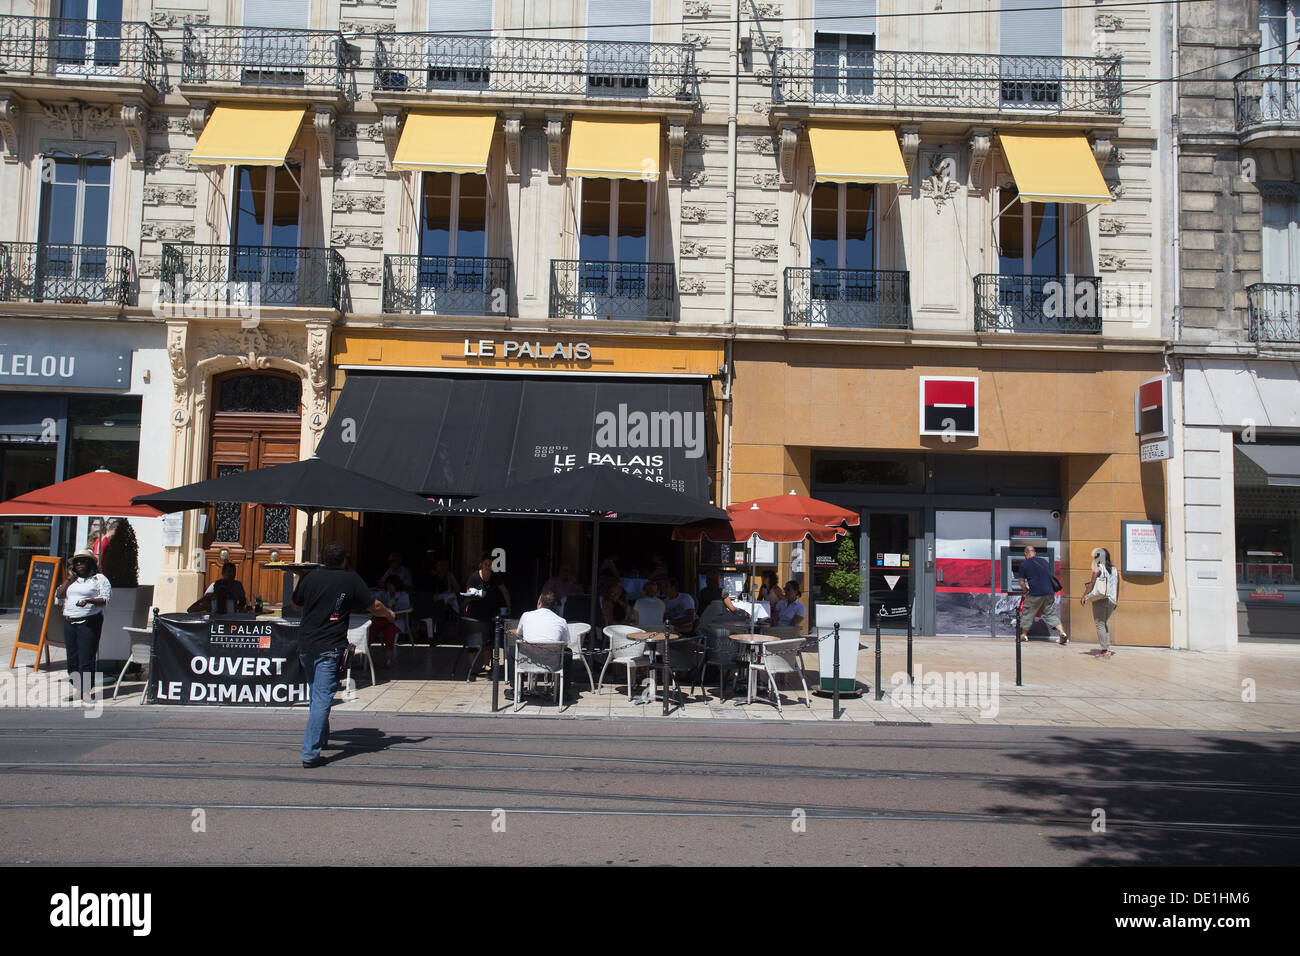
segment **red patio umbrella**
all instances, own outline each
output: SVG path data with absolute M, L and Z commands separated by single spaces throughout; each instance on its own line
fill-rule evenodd
M 752 505 L 767 513 L 807 519 L 816 524 L 828 526 L 838 525 L 842 522 L 852 527 L 858 526 L 861 518 L 857 512 L 806 496 L 798 495 L 792 491 L 788 494 L 765 497 L 739 503 L 729 507 L 747 507 Z
M 767 542 L 787 543 L 799 542 L 810 536 L 816 542 L 829 542 L 845 532 L 841 529 L 819 524 L 800 518 L 766 512 L 755 505 L 737 504 L 726 507 L 730 520 L 712 519 L 674 527 L 673 540 L 698 541 L 704 538 L 721 543 L 734 543 L 748 541 L 753 535 Z
M 0 517 L 52 517 L 75 516 L 157 517 L 164 513 L 151 506 L 131 503 L 133 496 L 163 491 L 159 487 L 118 474 L 101 467 L 95 471 L 23 494 L 0 504 Z

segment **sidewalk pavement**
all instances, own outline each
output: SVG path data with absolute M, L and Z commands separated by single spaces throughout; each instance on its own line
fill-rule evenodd
M 1243 644 L 1233 651 L 1215 652 L 1123 647 L 1109 660 L 1095 660 L 1095 645 L 1033 641 L 1023 646 L 1023 687 L 1015 687 L 1015 647 L 1009 639 L 918 638 L 914 645 L 914 684 L 906 684 L 906 641 L 901 638 L 882 639 L 882 700 L 868 688 L 874 682 L 874 640 L 864 639 L 856 665 L 861 696 L 842 698 L 841 721 L 1028 726 L 1175 729 L 1199 731 L 1292 732 L 1300 729 L 1300 644 Z M 639 704 L 628 701 L 622 667 L 611 668 L 600 692 L 590 691 L 585 670 L 574 666 L 566 683 L 567 706 L 557 716 L 565 718 L 622 718 L 772 720 L 831 720 L 832 700 L 813 694 L 806 708 L 801 688 L 791 675 L 782 678 L 782 713 L 769 702 L 723 701 L 697 688 L 693 700 L 662 718 L 662 703 Z M 416 714 L 491 714 L 491 682 L 480 677 L 475 680 L 385 679 L 370 687 L 367 673 L 352 700 L 341 697 L 335 711 Z M 17 679 L 30 675 L 35 652 L 21 650 L 13 672 L 0 665 L 0 703 L 13 704 L 3 691 L 11 672 Z M 143 684 L 124 680 L 118 700 L 105 702 L 108 709 L 137 706 Z M 558 710 L 549 698 L 528 696 L 519 715 L 556 716 Z M 0 622 L 0 650 L 12 652 L 17 616 Z M 817 654 L 805 654 L 810 689 L 816 689 Z M 403 657 L 430 655 L 427 646 L 399 649 Z M 56 670 L 62 670 L 63 648 L 51 648 Z M 500 712 L 512 711 L 502 682 Z M 107 675 L 109 692 L 116 675 Z

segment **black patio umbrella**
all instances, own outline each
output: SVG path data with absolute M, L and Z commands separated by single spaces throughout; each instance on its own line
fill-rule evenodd
M 482 511 L 525 517 L 589 520 L 593 523 L 591 596 L 592 630 L 599 631 L 600 607 L 596 599 L 599 557 L 599 531 L 602 520 L 630 523 L 681 524 L 708 518 L 726 520 L 726 511 L 661 485 L 609 466 L 577 468 L 536 479 L 477 497 L 456 505 L 458 511 Z
M 312 519 L 319 511 L 347 511 L 429 515 L 439 510 L 431 500 L 384 482 L 323 461 L 313 455 L 310 459 L 239 472 L 163 491 L 134 497 L 132 502 L 149 504 L 165 513 L 206 508 L 213 502 L 289 506 L 308 513 L 308 555 L 312 554 Z

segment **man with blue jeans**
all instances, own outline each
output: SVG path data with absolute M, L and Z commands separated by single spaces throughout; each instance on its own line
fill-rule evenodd
M 1023 596 L 1023 609 L 1018 622 L 1019 637 L 1020 641 L 1028 641 L 1027 632 L 1040 612 L 1047 626 L 1059 632 L 1059 644 L 1067 643 L 1067 636 L 1057 612 L 1052 570 L 1045 559 L 1038 556 L 1034 546 L 1025 546 L 1024 557 L 1019 567 L 1018 577 Z
M 320 767 L 324 762 L 319 753 L 328 745 L 329 715 L 338 681 L 338 665 L 342 652 L 346 649 L 349 613 L 365 609 L 373 616 L 394 620 L 392 611 L 374 598 L 364 580 L 354 571 L 345 569 L 348 554 L 341 542 L 330 542 L 322 551 L 323 567 L 314 569 L 303 576 L 293 594 L 292 602 L 303 610 L 299 638 L 299 656 L 310 691 L 310 709 L 301 755 L 303 768 Z

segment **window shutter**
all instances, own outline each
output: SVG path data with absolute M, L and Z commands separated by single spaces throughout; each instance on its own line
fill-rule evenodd
M 494 26 L 493 17 L 493 0 L 428 0 L 427 9 L 427 31 L 435 32 L 489 36 Z
M 1262 261 L 1262 281 L 1266 283 L 1291 283 L 1296 281 L 1296 275 L 1292 269 L 1292 235 L 1294 228 L 1295 200 L 1287 195 L 1263 196 Z
M 243 25 L 250 27 L 284 28 L 302 30 L 308 29 L 310 25 L 311 0 L 245 0 L 243 12 Z
M 815 20 L 815 32 L 820 33 L 871 35 L 876 33 L 877 0 L 816 0 L 814 12 Z
M 1011 6 L 1017 8 L 1033 7 L 1042 9 L 1007 9 L 1000 12 L 1000 53 L 1005 56 L 1025 56 L 1058 57 L 1063 56 L 1063 12 L 1060 8 L 1060 0 L 1016 0 Z
M 653 18 L 653 0 L 588 0 L 587 11 L 587 38 L 593 40 L 636 42 L 651 42 L 651 28 L 649 24 Z

